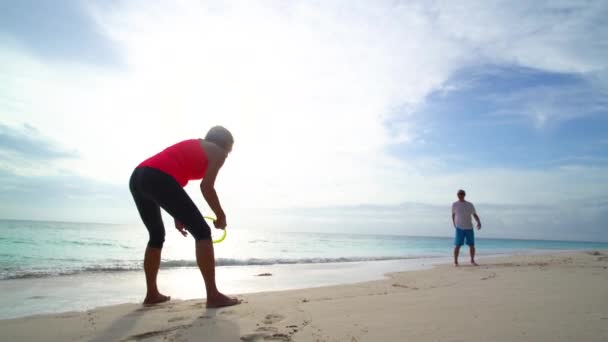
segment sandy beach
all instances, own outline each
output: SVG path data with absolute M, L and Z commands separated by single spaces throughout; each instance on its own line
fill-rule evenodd
M 130 304 L 103 307 L 88 311 L 35 316 L 0 321 L 3 340 L 8 341 L 467 341 L 608 341 L 608 251 L 585 252 L 505 257 L 479 260 L 481 266 L 475 267 L 466 265 L 456 268 L 451 265 L 441 265 L 431 269 L 390 274 L 383 280 L 355 284 L 298 290 L 241 295 L 243 303 L 235 307 L 207 310 L 201 300 L 174 301 L 153 307 Z

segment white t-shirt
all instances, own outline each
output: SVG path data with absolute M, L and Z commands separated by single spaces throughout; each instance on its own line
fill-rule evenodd
M 457 201 L 452 204 L 452 213 L 455 214 L 455 223 L 456 227 L 463 229 L 473 229 L 472 216 L 473 214 L 477 214 L 473 205 L 473 204 L 467 201 Z

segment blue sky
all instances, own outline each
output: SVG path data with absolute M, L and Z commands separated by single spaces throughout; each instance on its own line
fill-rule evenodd
M 46 0 L 25 0 L 16 2 L 3 2 L 0 6 L 0 28 L 3 33 L 15 39 L 31 53 L 48 60 L 60 62 L 69 61 L 101 64 L 107 66 L 118 66 L 121 62 L 119 53 L 112 44 L 98 29 L 96 24 L 90 18 L 85 7 L 86 3 L 78 0 L 62 0 L 58 1 Z
M 605 166 L 608 161 L 608 151 L 606 143 L 606 133 L 608 129 L 608 100 L 605 89 L 599 89 L 578 74 L 549 72 L 512 65 L 482 65 L 460 70 L 446 82 L 447 87 L 454 86 L 453 90 L 431 92 L 415 114 L 425 119 L 422 125 L 429 132 L 419 137 L 424 143 L 412 146 L 395 146 L 394 153 L 399 156 L 410 157 L 423 157 L 427 155 L 441 155 L 443 160 L 450 160 L 451 156 L 458 156 L 450 166 L 455 169 L 471 167 L 508 167 L 541 169 L 571 164 L 590 166 Z
M 608 50 L 607 3 L 600 1 L 575 3 L 539 2 L 349 1 L 305 2 L 93 1 L 4 1 L 0 7 L 0 218 L 125 222 L 139 222 L 126 185 L 132 168 L 144 158 L 181 139 L 203 136 L 208 127 L 221 123 L 233 131 L 237 142 L 217 184 L 232 227 L 252 229 L 376 232 L 380 223 L 385 233 L 424 235 L 450 235 L 449 207 L 458 188 L 465 188 L 484 221 L 487 237 L 550 238 L 608 241 Z M 203 210 L 207 210 L 195 183 L 186 188 Z

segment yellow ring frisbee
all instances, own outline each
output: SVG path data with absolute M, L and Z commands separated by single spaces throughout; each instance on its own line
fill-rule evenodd
M 216 240 L 212 240 L 213 243 L 221 243 L 225 239 L 227 234 L 226 229 L 223 229 L 223 234 L 220 238 Z M 213 217 L 208 216 L 204 216 L 205 219 L 209 219 L 209 220 L 213 221 L 217 220 Z

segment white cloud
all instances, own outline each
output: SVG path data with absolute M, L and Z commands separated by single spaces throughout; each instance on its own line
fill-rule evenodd
M 387 129 L 385 122 L 391 115 L 393 106 L 407 104 L 414 105 L 446 79 L 463 52 L 434 33 L 433 25 L 420 6 L 384 6 L 365 4 L 350 6 L 331 4 L 296 3 L 285 6 L 269 6 L 265 3 L 252 3 L 213 8 L 187 3 L 178 6 L 162 3 L 141 14 L 138 3 L 128 2 L 127 7 L 107 15 L 101 11 L 96 16 L 112 38 L 124 46 L 135 87 L 142 87 L 157 104 L 150 116 L 165 116 L 171 112 L 168 128 L 179 132 L 185 125 L 203 128 L 216 123 L 223 123 L 234 131 L 237 140 L 234 155 L 226 166 L 227 178 L 243 180 L 234 189 L 249 189 L 252 195 L 267 193 L 261 202 L 276 206 L 276 197 L 284 204 L 351 202 L 365 202 L 371 198 L 392 201 L 378 180 L 385 177 L 384 167 L 400 168 L 401 162 L 386 155 L 383 149 L 388 143 L 409 141 L 413 135 L 409 127 Z M 248 178 L 241 176 L 246 169 Z
M 408 144 L 417 141 L 419 128 L 409 116 L 431 91 L 441 89 L 455 70 L 478 63 L 514 63 L 544 70 L 584 73 L 596 77 L 606 66 L 602 50 L 605 28 L 590 27 L 606 9 L 601 1 L 571 12 L 559 10 L 560 4 L 513 4 L 509 2 L 478 3 L 428 2 L 231 2 L 206 5 L 196 1 L 164 2 L 131 1 L 91 8 L 91 15 L 125 58 L 125 69 L 103 69 L 97 66 L 55 63 L 37 59 L 14 44 L 5 44 L 0 51 L 0 74 L 6 82 L 0 82 L 0 114 L 4 123 L 15 126 L 27 123 L 39 128 L 63 145 L 77 149 L 82 158 L 61 165 L 88 177 L 125 184 L 133 165 L 177 140 L 204 135 L 207 128 L 220 123 L 234 131 L 236 146 L 218 182 L 226 203 L 233 207 L 305 206 L 413 201 L 445 203 L 446 191 L 467 187 L 489 203 L 550 201 L 555 197 L 601 195 L 602 187 L 568 185 L 570 178 L 586 180 L 588 170 L 551 170 L 547 172 L 527 172 L 515 170 L 472 170 L 454 174 L 431 156 L 423 163 L 398 159 L 388 154 L 386 147 L 395 143 Z M 594 170 L 590 182 L 606 180 Z M 567 191 L 555 190 L 554 184 L 565 184 Z
M 484 2 L 470 1 L 461 2 L 443 1 L 437 7 L 437 21 L 442 31 L 470 46 L 478 53 L 488 58 L 501 62 L 505 61 L 542 70 L 558 72 L 592 73 L 605 71 L 607 66 L 605 47 L 608 38 L 608 27 L 603 24 L 608 11 L 608 4 L 604 1 L 571 2 L 567 1 L 538 1 L 530 2 L 488 1 Z

